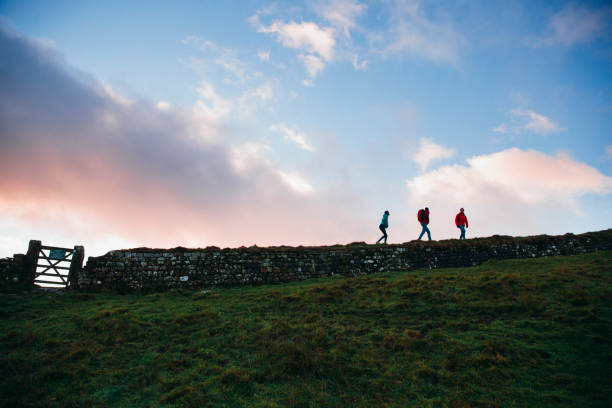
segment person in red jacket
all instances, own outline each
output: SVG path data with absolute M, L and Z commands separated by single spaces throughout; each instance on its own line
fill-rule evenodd
M 455 219 L 455 223 L 457 227 L 461 230 L 460 238 L 458 239 L 465 239 L 465 229 L 468 228 L 468 221 L 463 208 L 461 208 L 459 213 L 456 215 Z
M 430 213 L 428 207 L 424 207 L 426 208 L 418 211 L 417 217 L 422 227 L 422 230 L 420 235 L 419 236 L 418 240 L 420 240 L 426 231 L 428 238 L 431 242 L 431 236 L 429 228 L 428 230 L 429 219 L 429 215 Z

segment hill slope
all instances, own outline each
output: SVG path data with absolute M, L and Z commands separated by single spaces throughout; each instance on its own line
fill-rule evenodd
M 201 406 L 220 407 L 456 406 L 549 407 L 572 406 L 608 406 L 612 397 L 612 251 L 577 256 L 491 262 L 478 267 L 377 274 L 358 278 L 331 278 L 281 285 L 212 290 L 207 293 L 180 291 L 146 295 L 126 295 L 3 291 L 0 295 L 0 406 L 65 407 Z

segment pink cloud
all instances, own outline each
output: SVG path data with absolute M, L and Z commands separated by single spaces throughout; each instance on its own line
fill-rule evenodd
M 223 130 L 206 115 L 175 109 L 160 111 L 154 103 L 131 101 L 127 104 L 115 91 L 111 92 L 92 79 L 76 80 L 51 50 L 43 49 L 25 38 L 0 31 L 0 48 L 5 56 L 5 80 L 12 85 L 0 94 L 0 121 L 2 128 L 0 155 L 0 211 L 0 223 L 14 224 L 14 231 L 32 231 L 26 239 L 48 236 L 68 236 L 75 243 L 96 246 L 96 241 L 131 243 L 135 245 L 162 246 L 308 244 L 332 243 L 352 240 L 355 230 L 352 215 L 339 214 L 330 219 L 327 199 L 303 196 L 304 186 L 311 187 L 306 176 L 287 178 L 287 172 L 281 172 L 262 156 L 265 149 L 247 149 L 247 158 L 228 134 L 223 137 L 209 137 Z M 53 228 L 58 234 L 46 234 Z
M 571 218 L 583 215 L 578 199 L 587 194 L 598 194 L 603 195 L 612 193 L 612 178 L 604 175 L 591 166 L 576 161 L 564 152 L 553 156 L 533 150 L 525 151 L 515 148 L 491 154 L 472 157 L 467 160 L 467 165 L 448 165 L 413 178 L 407 181 L 410 203 L 416 208 L 429 207 L 432 212 L 432 228 L 438 238 L 455 236 L 457 232 L 452 220 L 460 207 L 465 208 L 475 233 L 480 237 L 497 233 L 522 235 L 547 232 L 552 233 L 567 232 L 565 222 Z

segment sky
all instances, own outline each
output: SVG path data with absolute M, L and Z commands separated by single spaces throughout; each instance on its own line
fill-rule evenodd
M 462 206 L 469 220 L 467 236 L 560 234 L 603 230 L 612 225 L 612 3 L 599 1 L 347 0 L 279 1 L 66 1 L 0 0 L 0 258 L 26 252 L 30 238 L 55 246 L 85 245 L 86 257 L 129 247 L 319 245 L 378 240 L 382 212 L 389 210 L 389 243 L 405 242 L 418 238 L 417 210 L 429 207 L 433 240 L 459 237 L 453 218 Z

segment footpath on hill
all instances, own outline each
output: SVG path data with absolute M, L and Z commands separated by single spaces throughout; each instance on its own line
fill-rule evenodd
M 205 290 L 179 290 L 150 294 L 128 294 L 28 291 L 5 288 L 0 291 L 0 407 L 408 407 L 607 407 L 612 399 L 612 251 L 603 251 L 584 255 L 487 262 L 479 267 L 380 273 L 356 278 L 335 277 L 278 285 Z

